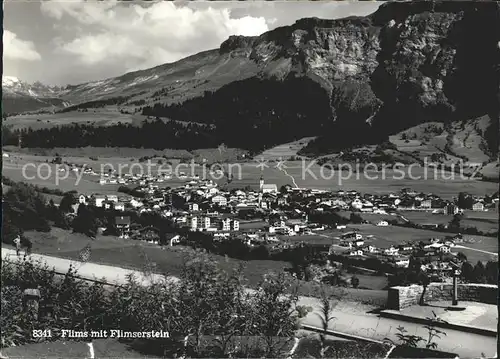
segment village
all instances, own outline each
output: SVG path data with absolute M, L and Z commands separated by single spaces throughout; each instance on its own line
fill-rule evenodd
M 452 270 L 457 253 L 453 248 L 461 243 L 474 242 L 474 236 L 464 235 L 456 231 L 445 236 L 440 233 L 418 241 L 403 240 L 389 243 L 379 240 L 382 235 L 374 233 L 380 228 L 394 226 L 407 226 L 413 223 L 405 217 L 412 213 L 425 213 L 435 217 L 460 215 L 464 210 L 457 201 L 447 201 L 434 194 L 418 193 L 407 187 L 398 192 L 382 195 L 361 193 L 351 190 L 328 191 L 286 186 L 279 188 L 276 184 L 266 183 L 262 176 L 258 183 L 258 189 L 249 188 L 228 190 L 212 180 L 181 174 L 184 184 L 174 188 L 167 187 L 171 174 L 159 176 L 144 176 L 136 175 L 117 178 L 110 173 L 103 176 L 103 183 L 115 182 L 136 186 L 132 188 L 124 186 L 118 191 L 128 193 L 123 195 L 79 195 L 72 216 L 76 216 L 79 204 L 83 204 L 116 211 L 115 223 L 120 238 L 145 240 L 151 243 L 160 243 L 160 231 L 155 227 L 144 228 L 133 222 L 129 213 L 143 214 L 152 213 L 163 217 L 181 232 L 204 232 L 218 242 L 236 238 L 250 247 L 265 246 L 270 253 L 274 253 L 306 244 L 314 246 L 320 251 L 336 256 L 339 261 L 359 259 L 364 262 L 370 258 L 384 264 L 384 268 L 408 268 L 411 256 L 421 256 L 422 270 L 432 272 L 446 272 Z M 492 196 L 467 198 L 471 211 L 480 212 L 488 211 L 498 212 L 498 193 Z M 447 231 L 449 224 L 421 223 L 419 229 Z M 173 246 L 183 242 L 183 234 L 170 236 L 169 244 Z M 364 220 L 363 215 L 377 220 Z

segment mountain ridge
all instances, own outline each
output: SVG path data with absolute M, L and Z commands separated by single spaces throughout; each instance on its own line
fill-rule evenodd
M 265 139 L 263 147 L 275 145 L 277 140 L 287 142 L 305 136 L 319 136 L 310 146 L 324 152 L 355 145 L 383 141 L 390 135 L 425 122 L 446 122 L 466 120 L 487 114 L 491 120 L 492 133 L 498 133 L 498 100 L 500 49 L 500 4 L 484 2 L 419 1 L 383 3 L 372 15 L 331 20 L 314 18 L 301 19 L 290 25 L 281 27 L 253 37 L 231 36 L 217 49 L 206 51 L 178 61 L 100 81 L 71 86 L 60 93 L 63 99 L 74 104 L 64 111 L 110 105 L 135 108 L 144 114 L 219 126 L 225 142 L 250 144 L 252 137 Z M 490 147 L 498 149 L 498 144 L 490 143 Z M 270 131 L 269 136 L 260 136 Z

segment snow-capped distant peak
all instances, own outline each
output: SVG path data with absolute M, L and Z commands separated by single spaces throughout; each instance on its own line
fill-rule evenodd
M 52 97 L 56 96 L 60 90 L 59 88 L 45 85 L 38 81 L 32 84 L 22 81 L 16 77 L 12 76 L 2 76 L 2 88 L 6 94 L 17 96 L 27 96 L 37 98 L 41 98 Z
M 21 82 L 17 77 L 11 76 L 2 76 L 2 86 L 12 86 Z

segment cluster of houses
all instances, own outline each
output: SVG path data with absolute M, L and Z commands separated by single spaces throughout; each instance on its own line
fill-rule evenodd
M 443 255 L 451 253 L 451 249 L 456 243 L 460 243 L 464 241 L 463 236 L 459 234 L 445 239 L 433 238 L 427 240 L 427 241 L 404 243 L 397 245 L 392 245 L 387 248 L 381 248 L 365 243 L 371 239 L 369 235 L 365 240 L 361 233 L 354 232 L 343 233 L 339 244 L 331 245 L 329 253 L 341 254 L 352 257 L 368 258 L 370 257 L 377 258 L 400 268 L 408 268 L 410 261 L 410 256 L 421 259 L 421 262 L 426 263 L 422 265 L 422 269 L 431 271 L 436 269 L 443 270 L 448 270 L 451 268 L 450 261 L 443 260 Z
M 435 195 L 418 193 L 409 189 L 404 189 L 398 193 L 375 195 L 343 190 L 331 191 L 285 186 L 279 189 L 276 184 L 267 184 L 261 176 L 257 190 L 252 188 L 227 190 L 211 180 L 189 178 L 179 187 L 171 188 L 158 184 L 157 178 L 142 178 L 134 191 L 142 195 L 134 197 L 129 195 L 80 195 L 77 202 L 120 211 L 133 211 L 139 214 L 150 212 L 155 212 L 172 221 L 176 226 L 186 228 L 191 231 L 209 232 L 215 238 L 240 237 L 250 246 L 266 244 L 269 248 L 288 248 L 291 244 L 289 237 L 299 235 L 310 235 L 326 229 L 325 225 L 309 221 L 309 213 L 329 213 L 336 210 L 344 211 L 365 212 L 376 214 L 394 214 L 399 210 L 427 210 L 435 213 L 456 214 L 460 210 L 453 201 L 446 201 Z M 418 244 L 409 243 L 391 246 L 387 248 L 378 248 L 368 243 L 371 236 L 364 237 L 358 232 L 348 232 L 341 235 L 339 243 L 332 246 L 330 250 L 351 257 L 377 257 L 398 267 L 408 267 L 410 255 Z M 117 216 L 116 225 L 122 237 L 146 236 L 153 241 L 155 237 L 153 229 L 134 228 L 134 224 L 130 223 L 130 216 Z M 419 253 L 425 253 L 429 257 L 449 253 L 454 241 L 430 240 Z M 483 208 L 475 205 L 474 210 L 483 210 L 494 205 L 498 208 L 498 198 L 494 198 L 489 204 L 479 198 L 475 203 L 483 203 Z M 389 226 L 388 222 L 383 220 L 375 224 L 378 226 Z M 337 224 L 334 229 L 346 229 L 345 225 Z M 253 226 L 253 218 L 259 218 L 254 222 L 261 222 L 260 226 Z M 254 213 L 248 219 L 245 213 Z

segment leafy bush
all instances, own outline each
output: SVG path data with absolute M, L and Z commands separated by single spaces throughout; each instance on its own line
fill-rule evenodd
M 252 293 L 244 291 L 241 269 L 230 272 L 222 271 L 218 265 L 200 252 L 186 259 L 181 281 L 174 283 L 163 279 L 146 286 L 131 277 L 123 287 L 107 288 L 98 283 L 90 285 L 76 278 L 77 270 L 71 267 L 64 277 L 57 276 L 53 271 L 27 258 L 18 265 L 8 262 L 3 264 L 1 273 L 2 289 L 2 347 L 32 343 L 40 340 L 32 337 L 31 332 L 32 328 L 43 328 L 52 331 L 52 340 L 58 339 L 62 329 L 83 330 L 94 330 L 119 328 L 123 330 L 138 331 L 163 330 L 169 332 L 170 338 L 149 340 L 149 345 L 162 350 L 164 355 L 187 354 L 192 357 L 226 357 L 231 353 L 252 350 L 261 347 L 260 355 L 275 357 L 283 354 L 283 344 L 292 340 L 298 325 L 298 319 L 307 312 L 297 305 L 298 296 L 291 288 L 293 284 L 283 275 L 269 275 L 263 280 L 260 291 Z M 27 288 L 39 288 L 41 296 L 38 319 L 33 319 L 23 312 L 22 291 Z M 243 349 L 240 344 L 247 341 L 252 338 L 252 348 Z

